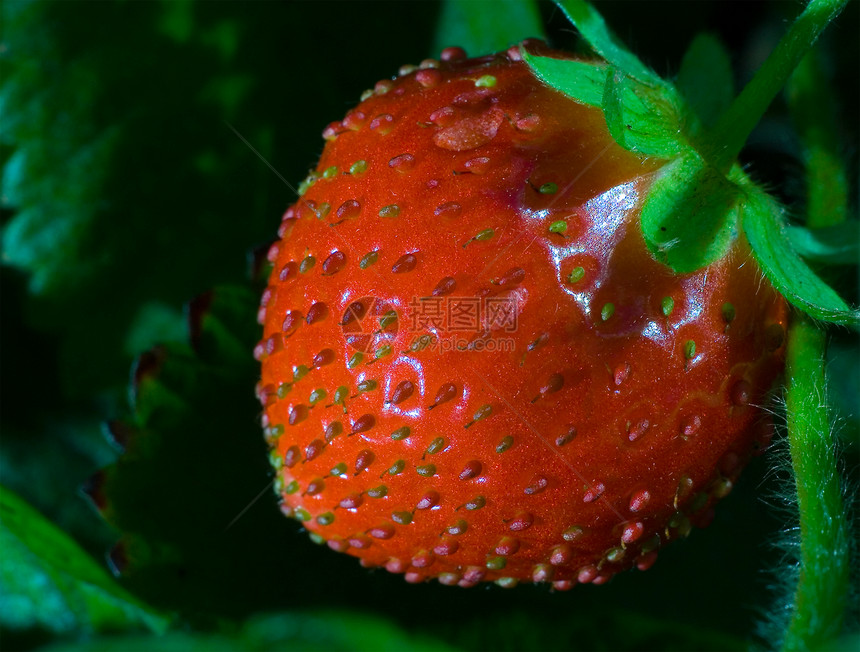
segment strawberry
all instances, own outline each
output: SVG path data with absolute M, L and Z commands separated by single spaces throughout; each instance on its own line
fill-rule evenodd
M 659 162 L 623 149 L 612 139 L 600 110 L 573 101 L 536 80 L 517 49 L 473 60 L 453 47 L 365 93 L 359 105 L 323 131 L 326 145 L 319 163 L 300 189 L 303 197 L 286 212 L 268 258 L 274 266 L 257 315 L 265 331 L 255 351 L 263 370 L 257 390 L 283 512 L 300 520 L 316 540 L 417 582 L 436 577 L 443 584 L 550 582 L 558 590 L 580 583 L 603 583 L 622 568 L 651 566 L 661 545 L 709 522 L 714 502 L 729 493 L 742 466 L 767 436 L 766 393 L 781 369 L 787 306 L 757 268 L 743 235 L 736 238 L 726 254 L 703 270 L 678 275 L 652 257 L 639 227 L 639 211 Z

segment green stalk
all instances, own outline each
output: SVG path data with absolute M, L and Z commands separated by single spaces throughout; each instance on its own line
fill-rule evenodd
M 753 129 L 758 123 L 773 99 L 785 85 L 794 70 L 825 28 L 842 10 L 849 0 L 810 0 L 806 8 L 794 22 L 761 67 L 719 120 L 705 146 L 706 157 L 718 169 L 727 173 Z
M 825 372 L 826 334 L 807 317 L 802 315 L 795 319 L 789 331 L 787 368 L 788 386 L 786 397 L 790 451 L 795 476 L 801 535 L 800 574 L 795 594 L 792 614 L 783 642 L 784 651 L 817 649 L 839 635 L 848 600 L 850 584 L 850 546 L 849 527 L 844 509 L 829 413 L 826 402 L 826 377 Z M 807 226 L 814 229 L 844 222 L 847 211 L 847 195 L 835 130 L 835 104 L 814 53 L 810 53 L 798 68 L 789 85 L 788 96 L 806 154 L 807 207 Z M 828 163 L 824 176 L 820 165 L 823 161 Z
M 788 385 L 786 399 L 788 418 L 788 431 L 792 463 L 796 484 L 801 536 L 800 575 L 795 595 L 792 615 L 783 643 L 783 650 L 801 650 L 818 649 L 839 634 L 847 601 L 850 568 L 848 524 L 844 512 L 840 483 L 826 402 L 825 377 L 823 362 L 827 336 L 806 316 L 798 316 L 789 330 L 787 367 Z

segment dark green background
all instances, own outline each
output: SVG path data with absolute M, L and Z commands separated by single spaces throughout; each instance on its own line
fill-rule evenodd
M 251 636 L 231 625 L 256 614 L 290 612 L 299 624 L 323 608 L 390 619 L 408 639 L 417 634 L 462 649 L 727 649 L 774 637 L 791 572 L 782 555 L 791 483 L 784 446 L 753 462 L 709 529 L 665 549 L 653 570 L 623 574 L 604 587 L 582 586 L 564 594 L 543 587 L 451 589 L 435 583 L 410 587 L 397 575 L 361 569 L 355 560 L 317 546 L 281 515 L 269 490 L 228 530 L 226 526 L 270 481 L 254 395 L 255 285 L 249 272 L 248 254 L 273 239 L 281 214 L 296 196 L 230 129 L 231 124 L 293 185 L 302 180 L 322 149 L 322 127 L 345 113 L 365 88 L 396 73 L 398 66 L 435 55 L 440 2 L 29 2 L 6 0 L 3 9 L 0 102 L 0 160 L 3 164 L 2 368 L 1 479 L 101 560 L 124 531 L 127 588 L 155 608 L 178 614 L 194 630 Z M 661 74 L 672 77 L 690 40 L 700 30 L 712 30 L 728 45 L 739 81 L 746 81 L 778 38 L 796 7 L 789 2 L 601 2 L 596 5 L 627 44 Z M 778 103 L 751 139 L 743 158 L 797 214 L 802 213 L 802 165 L 786 108 Z M 857 2 L 829 32 L 824 51 L 840 101 L 840 127 L 851 179 L 856 179 L 857 131 L 858 100 Z M 105 441 L 103 422 L 116 419 L 133 425 L 140 443 L 105 478 L 113 529 L 106 525 L 78 492 L 86 478 L 117 459 L 117 449 Z M 835 356 L 835 405 L 856 409 L 856 338 L 841 334 Z M 14 629 L 0 617 L 4 649 L 89 637 L 85 627 L 59 633 L 48 628 Z M 187 346 L 185 303 L 217 287 L 196 351 Z M 140 375 L 135 400 L 129 400 L 129 371 L 135 357 L 159 342 L 168 344 L 159 371 Z M 376 636 L 370 622 L 360 618 L 332 624 L 335 637 L 323 649 Z M 576 48 L 575 34 L 549 3 L 539 5 L 553 45 Z M 856 460 L 857 415 L 844 414 L 842 433 L 848 467 Z M 853 274 L 842 268 L 836 279 L 857 303 Z M 282 631 L 262 640 L 290 640 L 302 650 L 314 636 L 291 639 Z M 199 639 L 209 648 L 226 639 Z M 173 639 L 180 650 L 190 639 Z

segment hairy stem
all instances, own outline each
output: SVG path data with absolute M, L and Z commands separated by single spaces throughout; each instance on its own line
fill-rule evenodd
M 788 386 L 786 398 L 791 459 L 795 477 L 800 521 L 801 543 L 800 576 L 794 599 L 793 611 L 783 644 L 783 650 L 801 650 L 816 649 L 839 634 L 846 605 L 849 586 L 849 538 L 847 520 L 844 512 L 840 482 L 826 402 L 824 360 L 827 336 L 806 316 L 798 316 L 789 331 L 787 368 Z

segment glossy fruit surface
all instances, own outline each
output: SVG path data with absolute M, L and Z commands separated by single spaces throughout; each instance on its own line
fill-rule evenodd
M 562 590 L 578 582 L 604 582 L 620 569 L 651 565 L 660 545 L 710 520 L 712 502 L 725 495 L 768 425 L 761 407 L 781 368 L 786 311 L 784 302 L 761 276 L 742 237 L 716 265 L 678 277 L 647 253 L 637 218 L 658 162 L 626 152 L 610 138 L 602 112 L 573 102 L 535 80 L 516 50 L 470 61 L 459 49 L 448 49 L 440 61 L 404 68 L 397 79 L 380 82 L 344 119 L 325 128 L 326 147 L 298 202 L 287 211 L 269 257 L 274 269 L 258 315 L 265 334 L 254 352 L 263 365 L 258 393 L 283 509 L 331 547 L 418 581 L 430 578 L 467 587 L 482 581 L 547 581 Z

